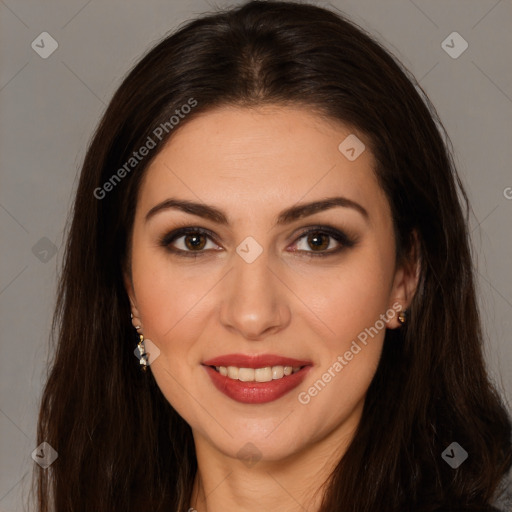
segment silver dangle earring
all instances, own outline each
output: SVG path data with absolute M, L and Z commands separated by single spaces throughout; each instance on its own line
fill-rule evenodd
M 148 364 L 149 364 L 148 359 L 148 355 L 145 350 L 144 338 L 143 334 L 139 332 L 141 328 L 140 321 L 138 318 L 134 318 L 133 313 L 130 314 L 132 320 L 132 324 L 134 328 L 135 328 L 140 339 L 137 345 L 137 348 L 140 354 L 139 361 L 142 371 L 146 372 Z
M 137 346 L 138 349 L 140 354 L 140 361 L 139 361 L 142 368 L 141 369 L 145 372 L 147 371 L 148 361 L 148 355 L 145 351 L 144 338 L 143 334 L 139 334 L 140 340 Z

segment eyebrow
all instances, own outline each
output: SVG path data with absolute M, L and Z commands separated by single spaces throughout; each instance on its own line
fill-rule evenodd
M 335 207 L 344 207 L 353 209 L 357 211 L 368 221 L 369 215 L 366 209 L 358 203 L 345 197 L 338 196 L 312 202 L 295 205 L 282 211 L 277 218 L 276 225 L 282 225 L 287 224 L 304 217 Z M 229 221 L 225 213 L 221 210 L 213 206 L 202 203 L 198 203 L 187 200 L 180 200 L 173 198 L 169 198 L 156 205 L 146 214 L 145 221 L 146 222 L 155 215 L 160 212 L 172 209 L 176 209 L 191 214 L 208 219 L 216 223 L 223 225 L 229 225 Z

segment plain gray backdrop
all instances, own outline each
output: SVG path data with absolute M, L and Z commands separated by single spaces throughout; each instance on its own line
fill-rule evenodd
M 243 2 L 178 0 L 123 1 L 119 0 L 0 0 L 0 100 L 1 104 L 0 137 L 0 223 L 2 247 L 0 298 L 2 349 L 0 360 L 0 512 L 21 511 L 35 462 L 30 458 L 35 446 L 38 405 L 46 375 L 49 329 L 54 306 L 57 276 L 63 252 L 64 230 L 86 146 L 105 108 L 124 75 L 151 46 L 183 22 L 198 14 Z M 512 2 L 508 0 L 340 0 L 312 3 L 340 10 L 372 33 L 412 71 L 433 102 L 453 142 L 458 168 L 474 209 L 470 220 L 486 344 L 486 356 L 492 376 L 509 405 L 512 398 L 512 350 L 511 346 L 512 286 L 510 267 L 512 260 L 512 77 L 510 55 L 512 48 Z M 48 56 L 52 44 L 59 47 Z

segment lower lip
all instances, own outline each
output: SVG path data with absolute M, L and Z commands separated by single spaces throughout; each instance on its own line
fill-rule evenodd
M 297 372 L 285 377 L 267 382 L 246 382 L 235 380 L 221 374 L 209 366 L 204 366 L 213 383 L 217 389 L 232 399 L 242 403 L 253 404 L 267 403 L 278 399 L 288 393 L 302 383 L 312 366 L 305 366 Z

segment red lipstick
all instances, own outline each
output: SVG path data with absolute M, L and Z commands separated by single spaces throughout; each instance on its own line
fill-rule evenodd
M 312 361 L 303 360 L 270 354 L 266 354 L 249 356 L 241 354 L 230 354 L 219 356 L 203 362 L 203 366 L 217 389 L 233 400 L 248 404 L 260 404 L 277 400 L 294 389 L 302 383 L 312 366 Z M 283 366 L 300 367 L 300 370 L 287 376 L 267 382 L 243 381 L 233 379 L 222 375 L 213 367 L 218 366 L 235 366 L 239 368 L 260 368 L 276 366 Z
M 271 354 L 248 355 L 240 354 L 228 354 L 226 355 L 222 355 L 203 362 L 204 365 L 211 366 L 235 366 L 241 368 L 261 368 L 271 366 L 290 366 L 295 367 L 312 365 L 311 361 L 297 359 Z

